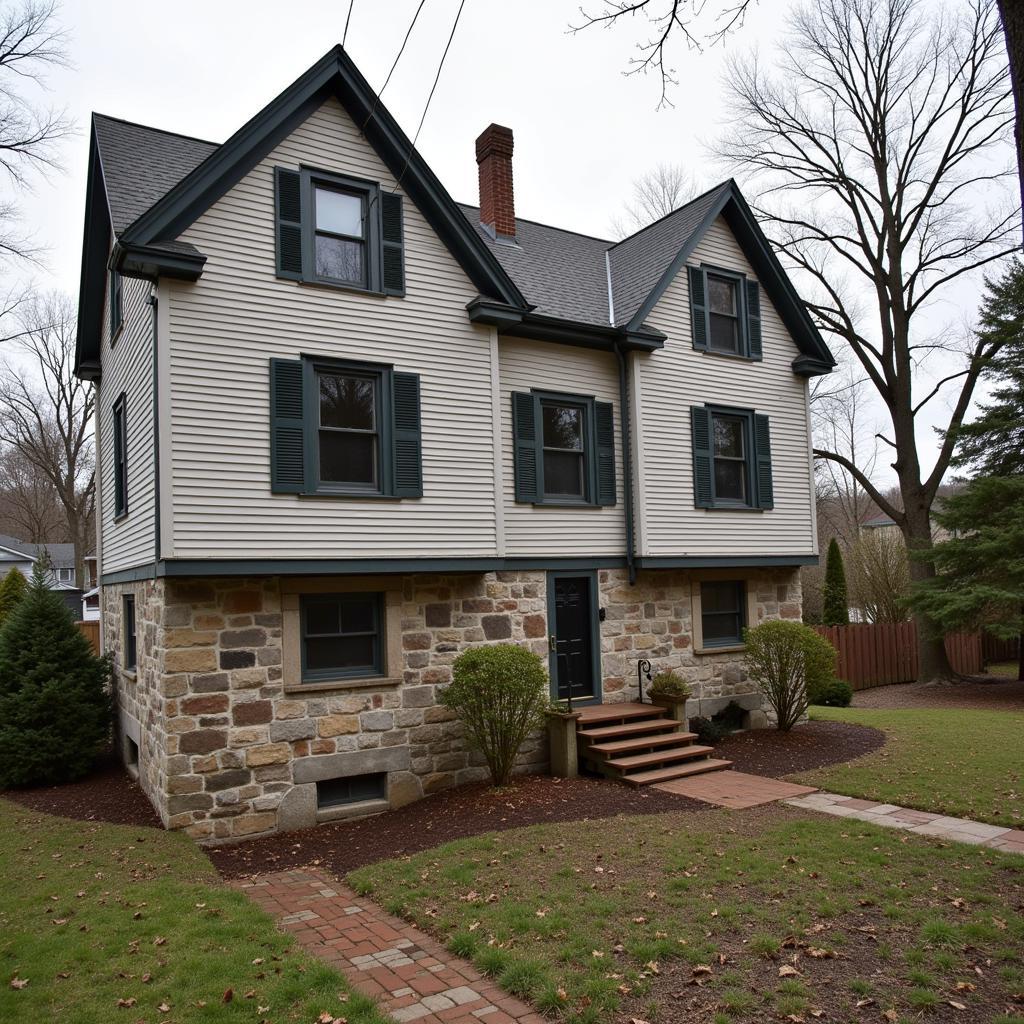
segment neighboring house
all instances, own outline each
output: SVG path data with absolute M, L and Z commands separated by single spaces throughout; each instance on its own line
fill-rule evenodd
M 31 577 L 34 565 L 44 548 L 48 556 L 50 565 L 50 589 L 60 592 L 76 619 L 83 618 L 83 591 L 94 589 L 96 585 L 96 556 L 87 556 L 84 560 L 84 580 L 75 579 L 74 545 L 70 544 L 51 544 L 39 545 L 21 541 L 10 536 L 0 535 L 0 576 L 5 575 L 12 567 L 18 568 L 27 579 Z
M 897 523 L 887 514 L 880 513 L 862 522 L 860 526 L 860 531 L 876 532 L 888 538 L 903 540 L 902 531 Z M 939 543 L 949 539 L 953 534 L 933 522 L 931 531 L 933 543 Z M 935 507 L 941 508 L 942 498 L 935 498 Z
M 97 383 L 99 526 L 104 648 L 115 655 L 125 753 L 167 825 L 210 842 L 394 806 L 483 774 L 438 696 L 459 651 L 476 644 L 512 640 L 550 659 L 553 696 L 605 702 L 636 698 L 638 660 L 681 671 L 695 686 L 706 714 L 734 698 L 757 703 L 742 668 L 742 628 L 772 617 L 800 618 L 799 566 L 816 560 L 807 377 L 828 372 L 834 362 L 732 180 L 618 244 L 514 217 L 511 131 L 492 124 L 476 142 L 481 207 L 456 205 L 340 47 L 334 49 L 221 146 L 95 114 L 92 124 L 76 372 Z M 523 754 L 521 768 L 543 768 L 547 753 L 540 737 Z M 587 160 L 549 187 L 569 191 Z

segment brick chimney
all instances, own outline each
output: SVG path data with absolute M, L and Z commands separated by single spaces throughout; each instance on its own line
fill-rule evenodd
M 516 234 L 512 166 L 513 144 L 512 129 L 491 123 L 476 140 L 476 156 L 479 172 L 480 223 L 499 237 L 514 238 Z

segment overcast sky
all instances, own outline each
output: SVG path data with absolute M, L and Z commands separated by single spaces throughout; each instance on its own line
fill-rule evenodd
M 623 76 L 635 42 L 649 35 L 644 21 L 570 35 L 568 25 L 581 22 L 577 0 L 468 0 L 417 146 L 456 200 L 476 203 L 477 187 L 473 142 L 492 120 L 514 129 L 516 209 L 520 216 L 606 237 L 635 176 L 660 162 L 682 163 L 705 185 L 724 176 L 709 159 L 706 146 L 725 125 L 719 82 L 727 54 L 756 46 L 768 51 L 782 27 L 790 0 L 760 0 L 742 29 L 722 45 L 701 53 L 677 46 L 674 55 L 680 86 L 671 94 L 676 106 L 658 111 L 659 84 L 655 76 Z M 61 17 L 69 32 L 72 68 L 50 75 L 51 102 L 67 106 L 81 133 L 64 147 L 66 173 L 38 182 L 36 192 L 23 200 L 26 223 L 51 250 L 37 282 L 78 294 L 89 117 L 95 111 L 218 142 L 222 141 L 342 38 L 347 1 L 180 0 L 172 6 L 132 0 L 66 0 Z M 460 0 L 428 0 L 383 100 L 407 133 L 414 133 Z M 372 86 L 380 88 L 419 0 L 354 0 L 346 48 Z

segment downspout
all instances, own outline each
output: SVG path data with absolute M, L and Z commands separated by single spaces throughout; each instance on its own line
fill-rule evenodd
M 635 548 L 634 536 L 632 458 L 630 433 L 629 380 L 629 369 L 627 359 L 618 342 L 615 342 L 615 351 L 619 366 L 621 441 L 623 450 L 624 494 L 626 557 L 629 584 L 634 585 L 636 581 Z
M 624 492 L 624 504 L 626 560 L 629 585 L 635 585 L 636 577 L 633 508 L 632 458 L 629 423 L 630 419 L 629 394 L 629 372 L 627 360 L 619 342 L 614 341 L 614 348 L 618 363 L 619 372 L 621 439 L 623 454 Z M 615 322 L 614 309 L 614 300 L 609 252 L 605 250 L 606 275 L 608 294 L 609 322 L 613 327 Z
M 153 428 L 153 438 L 154 488 L 153 492 L 155 533 L 154 542 L 154 564 L 161 560 L 161 522 L 160 499 L 160 456 L 158 350 L 158 296 L 153 289 L 148 300 L 152 310 L 153 364 L 153 402 L 152 406 Z M 154 279 L 153 284 L 155 289 L 156 282 Z

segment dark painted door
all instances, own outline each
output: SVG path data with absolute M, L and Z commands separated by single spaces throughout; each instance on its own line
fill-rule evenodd
M 593 581 L 588 577 L 559 577 L 554 580 L 555 618 L 554 644 L 556 667 L 557 699 L 566 699 L 571 695 L 574 700 L 594 697 L 593 635 L 592 610 L 590 590 Z

